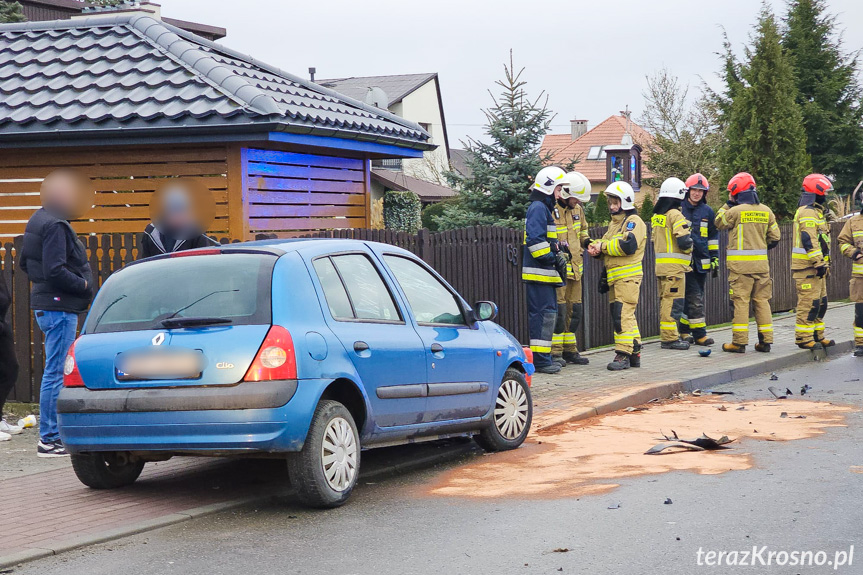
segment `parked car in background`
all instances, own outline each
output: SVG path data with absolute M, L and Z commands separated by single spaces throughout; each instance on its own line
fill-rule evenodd
M 184 455 L 285 457 L 301 499 L 310 506 L 333 507 L 346 502 L 358 478 L 362 449 L 460 435 L 473 436 L 484 449 L 494 451 L 518 448 L 529 432 L 533 412 L 528 379 L 533 370 L 520 343 L 493 321 L 498 309 L 489 301 L 471 306 L 429 266 L 404 249 L 372 242 L 316 239 L 249 242 L 175 253 L 133 263 L 109 277 L 97 295 L 81 334 L 66 358 L 64 386 L 58 404 L 62 439 L 79 480 L 92 488 L 114 488 L 135 482 L 146 462 Z

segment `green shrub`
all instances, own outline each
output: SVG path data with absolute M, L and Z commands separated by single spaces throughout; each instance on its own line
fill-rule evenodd
M 383 208 L 384 222 L 386 229 L 394 231 L 401 231 L 415 233 L 422 227 L 421 210 L 421 203 L 417 195 L 410 191 L 388 191 L 384 196 Z
M 592 213 L 593 218 L 592 225 L 601 226 L 606 224 L 610 221 L 611 217 L 607 202 L 607 198 L 604 192 L 600 192 L 595 203 L 595 207 Z
M 451 200 L 445 200 L 439 202 L 430 204 L 423 208 L 421 217 L 422 227 L 426 228 L 433 232 L 438 232 L 440 230 L 437 218 L 443 216 L 444 212 L 448 205 L 455 203 Z
M 650 222 L 652 218 L 654 211 L 655 205 L 650 195 L 649 194 L 645 194 L 640 210 L 639 214 L 642 220 L 646 222 Z

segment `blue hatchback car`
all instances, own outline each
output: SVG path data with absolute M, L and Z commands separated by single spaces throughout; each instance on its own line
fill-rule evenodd
M 66 357 L 64 384 L 58 402 L 61 435 L 79 480 L 93 488 L 115 488 L 135 482 L 145 463 L 182 455 L 286 457 L 292 482 L 306 505 L 331 508 L 346 502 L 358 478 L 361 449 L 461 435 L 473 436 L 483 448 L 494 451 L 517 448 L 528 434 L 533 413 L 528 376 L 534 371 L 518 341 L 493 321 L 498 309 L 489 301 L 471 306 L 427 264 L 401 248 L 371 242 L 317 239 L 241 243 L 176 253 L 134 263 L 112 275 L 98 292 L 82 332 Z

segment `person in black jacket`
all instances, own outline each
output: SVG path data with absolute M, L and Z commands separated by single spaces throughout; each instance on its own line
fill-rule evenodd
M 216 241 L 203 234 L 208 224 L 207 214 L 211 209 L 211 193 L 206 189 L 194 182 L 179 179 L 170 181 L 155 193 L 152 208 L 154 221 L 146 227 L 137 259 L 142 259 L 162 254 L 218 245 Z
M 0 273 L 0 441 L 5 441 L 10 439 L 12 435 L 21 433 L 21 428 L 6 422 L 2 417 L 5 402 L 17 379 L 19 367 L 14 349 L 11 325 L 5 320 L 11 303 L 11 299 L 2 273 Z
M 93 193 L 89 178 L 71 170 L 57 170 L 46 177 L 42 184 L 42 208 L 36 211 L 27 223 L 19 264 L 32 283 L 30 300 L 37 324 L 45 336 L 45 364 L 40 393 L 40 441 L 36 450 L 39 457 L 59 457 L 68 455 L 61 442 L 57 422 L 56 401 L 63 382 L 63 369 L 66 356 L 76 336 L 78 315 L 86 311 L 92 297 L 93 279 L 85 248 L 73 229 L 68 220 L 79 218 L 93 204 Z

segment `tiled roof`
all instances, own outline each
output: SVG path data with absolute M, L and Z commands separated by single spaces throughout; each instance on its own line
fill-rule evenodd
M 408 176 L 401 172 L 382 168 L 373 168 L 371 178 L 379 182 L 389 189 L 400 191 L 413 191 L 422 201 L 439 201 L 443 199 L 457 195 L 457 192 L 448 187 Z
M 592 146 L 615 145 L 620 145 L 622 138 L 626 131 L 626 118 L 617 114 L 608 118 L 575 140 L 572 139 L 570 134 L 550 134 L 545 136 L 541 148 L 541 155 L 551 153 L 551 163 L 558 165 L 564 165 L 574 158 L 578 158 L 579 162 L 574 169 L 581 172 L 593 182 L 606 182 L 606 160 L 587 160 L 588 152 Z M 634 142 L 642 146 L 642 161 L 648 157 L 648 145 L 652 140 L 652 135 L 633 122 L 630 125 Z M 642 178 L 652 178 L 652 174 L 643 163 L 642 172 Z
M 124 15 L 60 21 L 0 25 L 0 142 L 35 138 L 60 132 L 145 132 L 169 129 L 186 131 L 196 127 L 250 128 L 375 141 L 418 149 L 430 149 L 428 134 L 418 125 L 335 92 L 145 15 Z
M 381 88 L 388 97 L 388 107 L 393 105 L 432 79 L 436 77 L 436 73 L 427 73 L 423 74 L 413 74 L 359 77 L 319 80 L 317 83 L 358 100 L 364 101 L 369 88 L 376 87 Z

